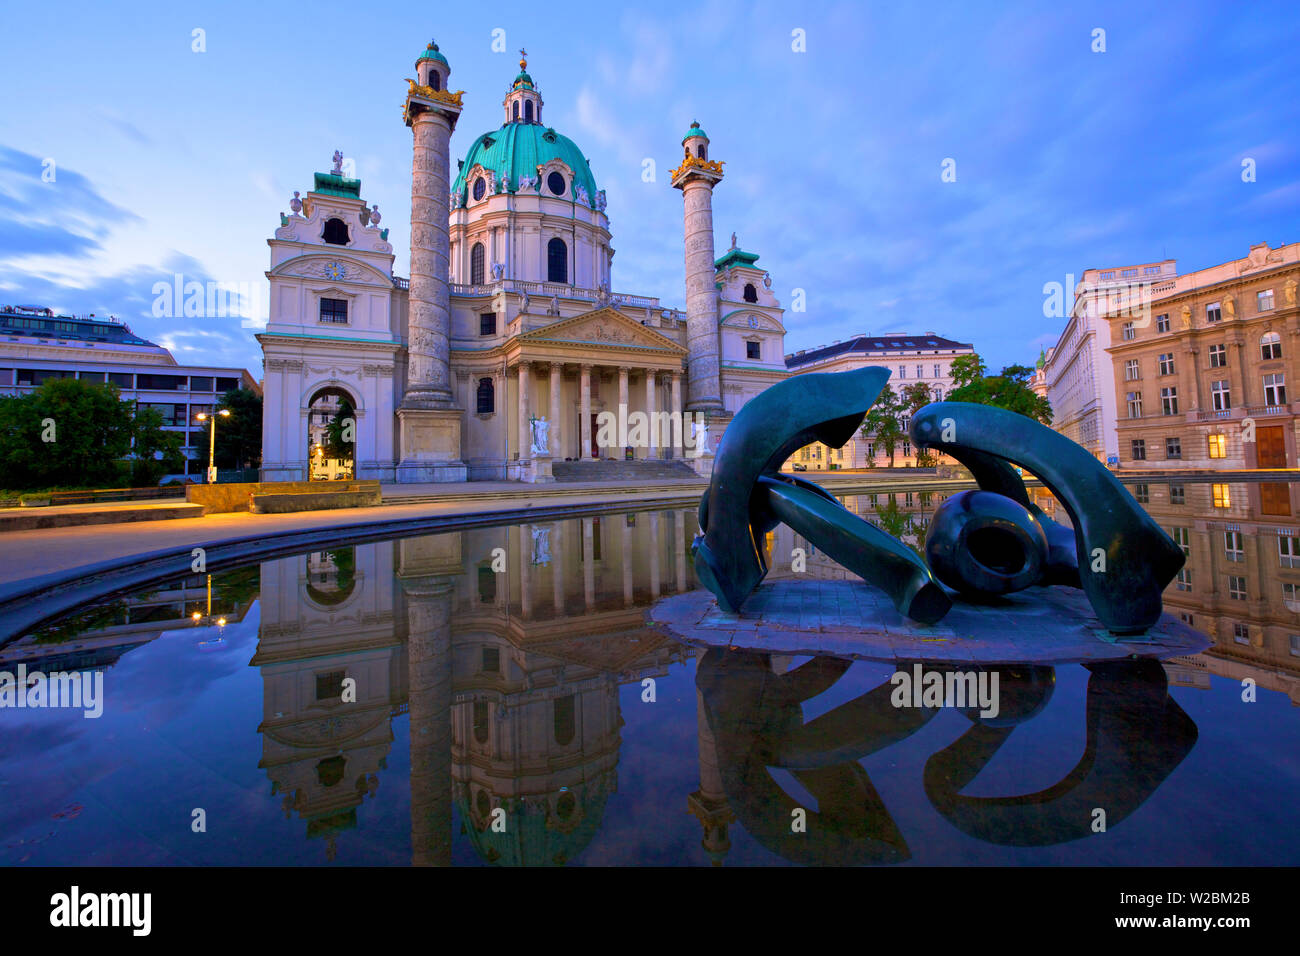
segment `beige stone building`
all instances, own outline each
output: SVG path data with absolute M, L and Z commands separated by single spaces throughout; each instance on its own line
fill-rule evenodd
M 1274 248 L 1263 243 L 1252 246 L 1247 257 L 1185 274 L 1154 288 L 1142 312 L 1109 315 L 1112 343 L 1109 349 L 1115 380 L 1119 455 L 1122 468 L 1265 468 L 1294 466 L 1297 460 L 1296 428 L 1300 422 L 1288 385 L 1294 386 L 1300 342 L 1300 319 L 1296 291 L 1300 278 L 1300 242 Z M 1284 487 L 1269 492 L 1274 499 L 1262 502 L 1263 514 L 1291 514 Z

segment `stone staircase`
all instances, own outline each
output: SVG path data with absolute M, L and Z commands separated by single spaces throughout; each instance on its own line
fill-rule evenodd
M 678 460 L 641 460 L 627 461 L 590 460 L 586 461 L 554 462 L 552 468 L 556 482 L 640 481 L 650 482 L 671 479 L 700 479 L 686 462 Z

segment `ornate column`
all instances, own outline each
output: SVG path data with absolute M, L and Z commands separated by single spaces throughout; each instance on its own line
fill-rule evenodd
M 658 443 L 656 411 L 656 371 L 652 369 L 647 369 L 645 385 L 645 410 L 648 422 L 647 435 L 647 446 L 644 457 L 651 460 L 656 459 L 658 452 Z
M 688 428 L 682 404 L 681 385 L 681 372 L 673 371 L 670 378 L 670 411 L 676 416 L 676 420 L 680 422 L 680 427 L 673 427 L 672 446 L 672 457 L 680 460 L 684 454 L 683 443 L 684 435 Z
M 523 479 L 524 462 L 531 459 L 530 447 L 531 443 L 531 430 L 529 422 L 530 412 L 530 399 L 531 379 L 529 363 L 521 360 L 517 366 L 518 388 L 518 411 L 519 431 L 518 435 L 519 447 L 520 478 Z
M 400 457 L 397 473 L 398 482 L 466 481 L 466 465 L 460 460 L 462 410 L 455 407 L 449 365 L 449 140 L 461 110 L 461 92 L 450 92 L 445 85 L 451 68 L 432 42 L 416 62 L 417 80 L 411 81 L 402 117 L 413 133 L 411 242 L 406 391 L 398 409 Z
M 592 457 L 591 434 L 591 383 L 590 379 L 592 366 L 583 363 L 580 367 L 580 459 L 587 460 Z

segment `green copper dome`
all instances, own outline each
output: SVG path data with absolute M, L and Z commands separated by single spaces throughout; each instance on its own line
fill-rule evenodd
M 527 72 L 521 71 L 512 83 L 512 89 L 526 89 L 531 90 L 535 89 L 533 81 L 531 77 Z
M 422 51 L 420 55 L 417 59 L 417 63 L 424 60 L 434 60 L 442 63 L 445 65 L 449 65 L 445 57 L 440 53 L 436 42 L 431 40 L 426 49 Z
M 465 204 L 469 185 L 467 175 L 477 164 L 494 172 L 498 180 L 506 180 L 505 192 L 516 192 L 521 176 L 537 178 L 539 167 L 551 160 L 560 160 L 573 171 L 571 189 L 564 199 L 576 199 L 573 187 L 582 187 L 586 193 L 587 204 L 594 207 L 597 200 L 597 188 L 586 157 L 571 140 L 552 129 L 535 123 L 511 122 L 498 129 L 478 137 L 470 147 L 451 188 L 455 209 Z M 534 183 L 533 189 L 545 195 L 553 195 L 545 183 Z
M 686 140 L 695 137 L 702 137 L 708 139 L 707 135 L 700 126 L 698 122 L 693 122 L 690 128 L 683 138 L 682 142 L 685 143 Z

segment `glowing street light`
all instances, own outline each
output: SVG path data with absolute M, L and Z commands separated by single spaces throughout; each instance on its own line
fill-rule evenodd
M 207 480 L 208 484 L 217 483 L 217 471 L 214 460 L 215 452 L 215 434 L 216 420 L 214 416 L 210 431 L 210 450 Z M 209 418 L 208 413 L 201 412 L 196 415 L 196 419 L 200 422 L 205 422 Z M 229 417 L 231 413 L 228 409 L 221 409 L 216 413 L 222 417 Z

